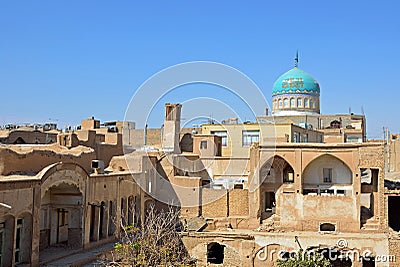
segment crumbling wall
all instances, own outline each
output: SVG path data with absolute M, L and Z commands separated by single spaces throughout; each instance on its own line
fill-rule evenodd
M 85 147 L 77 147 L 69 150 L 54 144 L 55 145 L 43 146 L 39 147 L 15 146 L 10 147 L 6 146 L 0 147 L 0 175 L 4 175 L 30 173 L 34 174 L 40 172 L 45 167 L 57 162 L 72 162 L 81 165 L 86 171 L 90 172 L 91 168 L 91 160 L 96 159 L 95 151 L 93 149 Z
M 4 137 L 0 137 L 0 142 L 4 144 L 13 144 L 21 142 L 27 144 L 45 144 L 56 143 L 57 141 L 57 132 L 44 132 L 40 131 L 22 130 L 13 130 L 8 133 L 8 136 Z

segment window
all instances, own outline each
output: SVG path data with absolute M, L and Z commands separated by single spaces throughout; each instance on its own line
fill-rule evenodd
M 362 138 L 357 136 L 347 136 L 346 141 L 348 143 L 360 143 L 362 142 Z
M 289 166 L 288 166 L 284 169 L 283 174 L 283 182 L 286 183 L 293 183 L 294 181 L 294 173 L 293 169 Z
M 227 131 L 212 131 L 211 134 L 213 134 L 217 136 L 220 136 L 221 138 L 222 145 L 223 147 L 227 147 L 227 140 L 228 134 L 227 136 Z
M 312 99 L 309 100 L 310 103 L 309 104 L 310 108 L 315 108 L 313 107 L 314 103 Z
M 280 99 L 278 103 L 280 109 L 281 107 L 282 109 L 282 105 L 283 103 L 281 99 Z
M 304 189 L 303 191 L 303 195 L 314 195 L 314 196 L 318 195 L 318 189 Z
M 293 142 L 295 143 L 299 143 L 300 141 L 300 133 L 298 132 L 294 132 L 293 135 Z
M 200 143 L 200 149 L 207 149 L 207 140 L 202 140 Z
M 302 99 L 301 98 L 297 98 L 297 105 L 298 107 L 302 107 L 303 106 L 302 101 Z
M 308 141 L 308 134 L 303 134 L 303 138 L 302 142 L 307 143 Z
M 255 142 L 259 142 L 259 130 L 247 130 L 249 131 L 244 130 L 243 132 L 242 130 L 242 146 L 249 146 L 253 143 Z
M 294 98 L 291 98 L 290 103 L 291 107 L 296 107 L 296 102 Z
M 243 189 L 243 184 L 234 184 L 234 189 Z
M 332 183 L 332 168 L 323 168 L 323 182 L 326 183 Z
M 320 195 L 323 196 L 331 196 L 335 195 L 334 189 L 320 189 Z
M 64 209 L 58 209 L 58 220 L 59 226 L 64 226 L 68 225 L 68 211 Z
M 284 101 L 284 108 L 289 108 L 289 99 L 285 98 Z
M 341 196 L 345 196 L 346 194 L 345 195 L 345 190 L 340 189 L 340 191 L 338 188 L 337 193 L 336 195 Z
M 309 108 L 309 100 L 310 99 L 306 98 L 304 100 L 304 106 L 305 108 Z
M 323 223 L 321 224 L 320 225 L 320 231 L 328 231 L 332 232 L 336 231 L 336 226 L 334 224 L 328 223 Z

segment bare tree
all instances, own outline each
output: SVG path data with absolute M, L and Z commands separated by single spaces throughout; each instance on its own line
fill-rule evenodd
M 179 233 L 181 229 L 178 210 L 169 206 L 167 210 L 158 210 L 151 204 L 146 213 L 145 219 L 143 224 L 139 226 L 135 225 L 124 226 L 121 219 L 121 232 L 119 240 L 111 254 L 108 260 L 107 266 L 193 266 L 195 262 L 189 255 L 182 241 Z

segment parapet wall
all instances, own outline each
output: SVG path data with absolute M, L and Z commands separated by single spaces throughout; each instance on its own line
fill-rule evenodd
M 91 168 L 91 160 L 96 159 L 96 153 L 92 148 L 78 146 L 72 149 L 67 149 L 54 144 L 55 145 L 37 146 L 19 146 L 15 145 L 11 146 L 0 146 L 0 175 L 6 176 L 8 175 L 22 173 L 32 173 L 34 174 L 40 172 L 44 167 L 57 162 L 73 162 L 82 166 L 85 170 L 89 172 Z

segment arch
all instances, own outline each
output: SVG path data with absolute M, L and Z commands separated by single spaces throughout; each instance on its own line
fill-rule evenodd
M 85 196 L 85 192 L 86 182 L 89 176 L 85 169 L 79 165 L 75 163 L 69 163 L 59 162 L 50 165 L 44 168 L 38 175 L 41 180 L 41 197 L 43 198 L 47 191 L 53 186 L 63 183 L 65 183 L 77 186 L 80 192 Z M 72 175 L 75 173 L 76 175 Z M 56 174 L 59 173 L 59 175 Z
M 193 152 L 193 138 L 191 133 L 185 133 L 182 137 L 179 144 L 182 152 Z
M 298 99 L 297 97 L 297 107 L 303 107 L 303 99 L 299 97 Z
M 102 239 L 106 238 L 108 235 L 108 210 L 105 201 L 102 201 L 100 204 L 100 213 L 99 238 Z
M 108 220 L 109 218 L 108 225 L 108 236 L 113 236 L 115 232 L 117 223 L 116 212 L 116 201 L 110 200 L 108 204 Z
M 294 182 L 294 170 L 290 163 L 280 156 L 276 155 L 267 160 L 260 169 L 260 175 L 261 183 L 265 182 L 268 183 L 275 183 Z
M 212 242 L 208 244 L 207 245 L 207 263 L 216 264 L 223 264 L 224 260 L 224 252 L 225 246 L 220 244 L 216 242 Z
M 278 102 L 278 107 L 280 110 L 283 106 L 283 102 L 282 99 L 279 99 Z
M 336 129 L 340 129 L 342 126 L 342 122 L 338 120 L 334 120 L 330 122 L 330 128 Z
M 290 106 L 293 108 L 297 107 L 296 103 L 296 99 L 292 97 L 291 99 L 290 97 Z
M 304 108 L 309 108 L 309 99 L 308 98 L 304 98 L 303 103 L 304 101 Z
M 283 104 L 284 108 L 289 108 L 290 106 L 289 99 L 288 98 L 284 98 Z
M 312 160 L 305 168 L 303 172 L 303 184 L 313 185 L 324 184 L 333 184 L 352 185 L 352 172 L 349 166 L 343 161 L 337 157 L 329 154 L 325 154 L 317 157 Z
M 26 144 L 25 140 L 21 137 L 19 137 L 12 143 L 15 144 Z
M 40 244 L 40 249 L 44 249 L 50 246 L 56 246 L 59 244 L 64 244 L 70 247 L 80 247 L 83 245 L 84 219 L 84 209 L 83 205 L 84 201 L 84 196 L 77 185 L 69 181 L 63 182 L 56 181 L 44 193 L 41 199 L 41 209 Z M 47 181 L 54 180 L 50 177 Z

